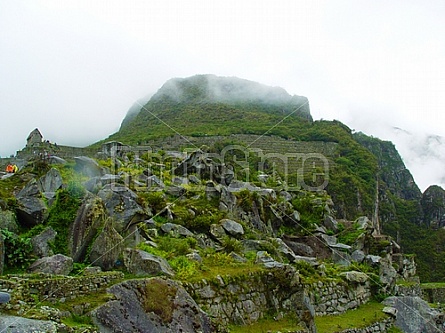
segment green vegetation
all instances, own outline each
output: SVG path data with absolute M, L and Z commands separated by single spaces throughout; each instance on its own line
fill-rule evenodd
M 316 317 L 315 321 L 318 332 L 323 333 L 332 333 L 352 328 L 357 328 L 366 327 L 389 317 L 382 312 L 384 305 L 376 302 L 369 302 L 361 306 L 357 309 L 348 311 L 344 314 L 335 316 L 328 316 Z
M 240 326 L 232 325 L 229 326 L 229 333 L 264 333 L 287 332 L 292 332 L 302 330 L 304 329 L 304 326 L 299 325 L 297 318 L 290 316 L 286 316 L 280 319 L 270 318 L 263 318 L 256 322 L 249 325 L 244 325 Z
M 166 282 L 161 280 L 149 280 L 151 281 L 147 284 L 145 292 L 143 293 L 144 297 L 142 304 L 146 313 L 152 312 L 158 315 L 163 321 L 167 323 L 171 322 L 173 316 L 173 312 L 175 308 L 173 302 L 175 295 L 176 297 L 177 290 L 175 287 L 171 286 Z
M 68 229 L 70 225 L 75 219 L 78 210 L 81 204 L 81 199 L 83 195 L 84 191 L 74 183 L 70 183 L 67 189 L 63 189 L 58 192 L 54 203 L 49 212 L 49 216 L 45 224 L 46 225 L 51 227 L 58 233 L 52 246 L 54 253 L 68 254 L 68 243 L 67 236 L 69 231 Z
M 4 241 L 5 253 L 5 260 L 6 268 L 10 270 L 13 269 L 18 269 L 22 270 L 27 268 L 36 258 L 32 254 L 32 248 L 31 239 L 28 237 L 23 237 L 15 234 L 5 229 L 1 229 L 0 231 Z

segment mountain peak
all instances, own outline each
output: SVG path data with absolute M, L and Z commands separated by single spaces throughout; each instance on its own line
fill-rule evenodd
M 220 102 L 232 104 L 241 103 L 250 103 L 270 105 L 280 105 L 295 106 L 302 112 L 310 116 L 309 106 L 307 98 L 300 96 L 288 94 L 284 88 L 269 86 L 256 82 L 236 77 L 223 77 L 210 74 L 198 75 L 186 78 L 174 78 L 167 81 L 158 91 L 151 100 L 156 100 L 162 98 L 167 98 L 178 103 L 189 102 Z

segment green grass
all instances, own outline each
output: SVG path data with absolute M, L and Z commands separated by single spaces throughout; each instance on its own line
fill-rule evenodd
M 370 302 L 354 310 L 350 310 L 343 314 L 335 316 L 328 316 L 316 317 L 315 320 L 316 326 L 319 333 L 332 333 L 352 328 L 360 328 L 369 326 L 376 322 L 386 319 L 388 316 L 382 312 L 384 305 L 376 302 Z
M 240 326 L 230 325 L 229 330 L 230 333 L 264 333 L 287 332 L 292 332 L 305 329 L 298 324 L 295 318 L 289 317 L 285 317 L 279 320 L 275 320 L 272 318 L 266 319 L 262 319 L 252 324 Z
M 422 289 L 434 289 L 445 288 L 445 282 L 436 282 L 434 283 L 422 283 L 421 286 Z

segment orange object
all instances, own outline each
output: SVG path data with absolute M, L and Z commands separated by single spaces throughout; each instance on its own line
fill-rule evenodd
M 11 173 L 15 172 L 14 171 L 14 169 L 13 165 L 9 164 L 8 164 L 6 168 L 6 172 Z

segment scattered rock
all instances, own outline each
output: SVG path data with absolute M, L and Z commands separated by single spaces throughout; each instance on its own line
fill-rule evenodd
M 323 224 L 328 230 L 331 230 L 335 232 L 335 234 L 338 230 L 338 223 L 332 216 L 328 216 L 324 219 Z
M 359 250 L 355 250 L 351 255 L 351 259 L 356 262 L 358 263 L 362 263 L 365 258 L 365 255 L 363 251 Z
M 174 272 L 166 260 L 162 258 L 138 249 L 133 249 L 127 248 L 124 252 L 124 264 L 128 271 L 132 274 L 137 276 L 158 275 L 160 274 L 168 276 L 174 276 Z
M 161 226 L 161 229 L 164 233 L 169 234 L 176 237 L 193 237 L 194 235 L 192 232 L 183 226 L 177 224 L 171 223 L 166 223 Z
M 43 273 L 57 275 L 68 275 L 72 271 L 73 267 L 73 259 L 69 257 L 65 256 L 61 254 L 57 254 L 50 257 L 46 257 L 39 259 L 32 264 L 27 270 L 31 273 Z
M 265 251 L 258 251 L 257 254 L 255 263 L 259 264 L 263 264 L 265 268 L 280 268 L 284 266 L 285 265 L 281 263 L 276 261 Z
M 244 235 L 244 229 L 242 225 L 241 224 L 229 219 L 224 219 L 220 221 L 220 223 L 221 225 L 228 234 L 234 237 L 239 237 L 243 235 Z

